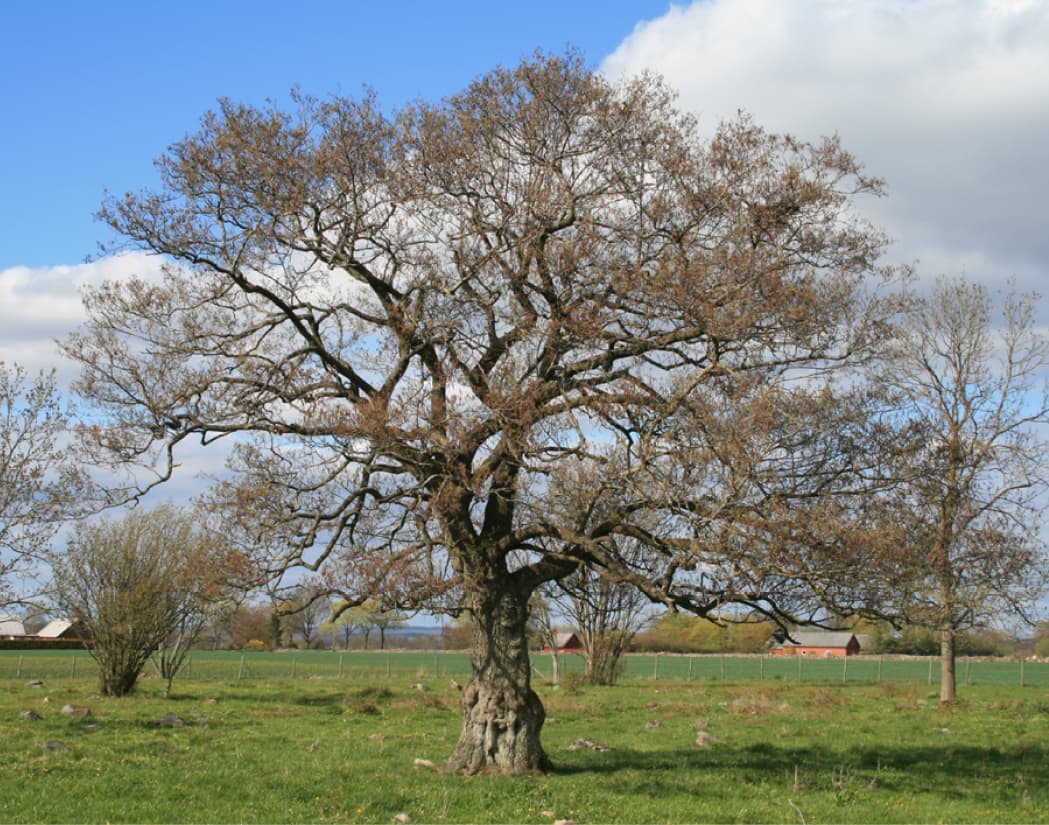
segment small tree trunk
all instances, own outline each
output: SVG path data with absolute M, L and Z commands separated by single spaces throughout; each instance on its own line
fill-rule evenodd
M 947 627 L 942 630 L 941 639 L 941 676 L 940 697 L 941 703 L 950 703 L 956 698 L 955 631 L 953 627 Z
M 509 577 L 490 583 L 486 591 L 468 594 L 473 622 L 472 676 L 462 695 L 462 730 L 456 749 L 447 765 L 448 769 L 468 774 L 489 773 L 516 774 L 548 770 L 549 763 L 540 743 L 540 731 L 546 716 L 542 703 L 530 687 L 531 667 L 526 635 L 528 594 L 516 592 Z
M 110 697 L 123 697 L 129 695 L 135 687 L 141 668 L 129 665 L 100 662 L 99 675 L 100 692 L 104 695 Z

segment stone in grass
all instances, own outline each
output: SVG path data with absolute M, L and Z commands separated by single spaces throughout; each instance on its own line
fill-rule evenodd
M 186 725 L 186 723 L 183 719 L 173 712 L 169 712 L 156 722 L 159 727 L 181 727 Z
M 662 722 L 656 718 L 645 723 L 645 729 L 650 730 L 657 729 L 662 727 Z
M 588 738 L 580 738 L 572 744 L 568 746 L 568 750 L 581 750 L 586 749 L 601 752 L 609 751 L 611 748 L 604 744 L 600 743 Z
M 26 683 L 28 687 L 39 688 L 44 688 L 44 682 L 38 679 L 34 679 Z
M 417 768 L 434 768 L 435 764 L 431 760 L 420 758 L 415 758 L 413 761 L 413 766 Z
M 36 721 L 42 719 L 42 718 L 39 714 L 32 710 L 26 710 L 20 713 L 20 718 L 32 721 Z
M 92 715 L 91 708 L 70 703 L 64 705 L 60 712 L 64 715 L 73 718 L 84 718 Z
M 61 741 L 55 740 L 49 740 L 44 743 L 44 748 L 53 752 L 60 752 L 69 751 L 70 747 Z
M 554 821 L 553 825 L 577 825 L 576 821 L 569 819 L 559 819 Z
M 393 817 L 394 821 L 405 825 L 412 822 L 412 818 L 409 814 L 405 813 L 399 813 Z

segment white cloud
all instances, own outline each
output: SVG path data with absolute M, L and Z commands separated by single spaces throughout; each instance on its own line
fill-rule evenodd
M 889 197 L 865 207 L 894 238 L 893 259 L 909 262 L 917 258 L 924 274 L 967 272 L 972 277 L 993 282 L 1014 275 L 1023 287 L 1034 288 L 1045 280 L 1049 243 L 1043 200 L 1049 174 L 1049 4 L 1043 0 L 883 0 L 705 0 L 686 7 L 673 6 L 664 17 L 640 25 L 601 66 L 609 76 L 629 75 L 647 69 L 659 72 L 679 91 L 682 107 L 697 114 L 707 129 L 743 108 L 765 127 L 811 139 L 836 132 L 871 173 L 887 179 Z
M 161 262 L 159 258 L 141 253 L 128 253 L 78 265 L 31 268 L 19 266 L 0 271 L 0 360 L 8 363 L 17 362 L 31 372 L 57 368 L 65 384 L 75 373 L 75 368 L 61 357 L 55 341 L 74 331 L 85 319 L 80 290 L 85 286 L 97 285 L 106 280 L 120 280 L 135 275 L 150 278 L 159 277 Z

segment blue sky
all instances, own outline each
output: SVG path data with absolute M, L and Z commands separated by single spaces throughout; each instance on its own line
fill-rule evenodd
M 107 188 L 118 193 L 152 183 L 152 159 L 194 128 L 220 96 L 257 103 L 269 98 L 284 102 L 294 84 L 314 95 L 355 95 L 367 84 L 389 108 L 415 98 L 436 99 L 455 92 L 496 64 L 512 65 L 537 49 L 559 53 L 571 44 L 610 78 L 657 71 L 679 92 L 679 107 L 695 114 L 705 129 L 743 108 L 764 126 L 812 140 L 835 132 L 871 173 L 887 179 L 888 197 L 861 206 L 894 239 L 884 262 L 916 264 L 921 278 L 962 274 L 996 288 L 1013 278 L 1024 291 L 1049 287 L 1049 227 L 1049 0 L 680 0 L 532 0 L 528 2 L 274 2 L 270 0 L 187 0 L 177 3 L 0 0 L 0 360 L 33 370 L 56 368 L 63 384 L 75 378 L 74 367 L 60 359 L 55 343 L 83 321 L 79 287 L 130 274 L 155 275 L 158 260 L 135 254 L 83 263 L 108 232 L 91 218 Z M 174 494 L 192 489 L 194 473 L 216 468 L 217 456 L 189 454 Z M 1049 330 L 1049 301 L 1041 302 L 1038 319 Z
M 394 106 L 417 97 L 432 99 L 449 95 L 495 64 L 513 64 L 537 48 L 559 52 L 571 43 L 595 63 L 617 47 L 641 20 L 661 16 L 669 7 L 667 0 L 484 2 L 333 2 L 288 3 L 269 0 L 190 0 L 186 2 L 14 2 L 0 2 L 0 97 L 6 125 L 1 129 L 0 270 L 17 265 L 32 267 L 77 263 L 94 250 L 105 229 L 91 219 L 107 187 L 120 192 L 150 183 L 153 158 L 196 125 L 200 117 L 220 96 L 253 102 L 284 100 L 293 84 L 314 95 L 357 94 L 366 83 L 375 89 L 384 103 Z
M 55 368 L 63 385 L 76 377 L 75 367 L 61 360 L 55 343 L 83 321 L 79 287 L 131 274 L 156 275 L 158 260 L 133 254 L 84 262 L 108 232 L 92 219 L 106 189 L 121 193 L 151 184 L 153 159 L 190 131 L 220 96 L 249 102 L 284 101 L 295 84 L 312 95 L 355 95 L 367 84 L 389 108 L 415 98 L 437 99 L 453 93 L 496 64 L 512 65 L 537 49 L 558 53 L 572 45 L 610 78 L 657 71 L 679 92 L 679 104 L 707 128 L 743 109 L 768 128 L 812 140 L 835 132 L 871 173 L 887 180 L 888 197 L 862 206 L 893 239 L 885 263 L 916 264 L 920 278 L 962 274 L 996 289 L 1013 278 L 1022 290 L 1047 290 L 1049 278 L 1049 0 L 678 0 L 532 0 L 528 2 L 315 0 L 301 4 L 268 0 L 81 0 L 0 0 L 0 362 L 17 362 L 31 371 Z M 223 454 L 197 448 L 180 457 L 184 465 L 163 496 L 179 501 L 200 490 L 204 473 L 221 471 Z M 1049 302 L 1042 301 L 1037 318 L 1049 330 Z

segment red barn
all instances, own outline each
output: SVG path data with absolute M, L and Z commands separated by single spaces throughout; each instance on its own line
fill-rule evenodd
M 772 655 L 794 655 L 818 657 L 856 656 L 861 650 L 861 645 L 854 633 L 846 632 L 815 631 L 794 633 L 794 641 L 787 639 L 773 647 L 770 651 Z
M 566 632 L 555 633 L 555 641 L 557 652 L 576 653 L 581 653 L 583 650 L 583 646 L 576 633 Z M 544 648 L 544 652 L 550 652 L 551 647 L 547 644 Z

